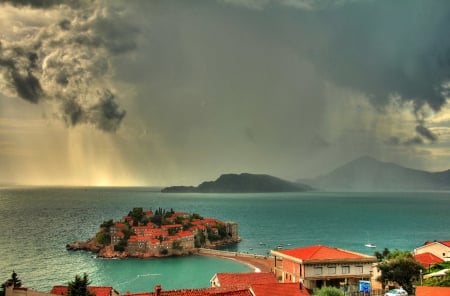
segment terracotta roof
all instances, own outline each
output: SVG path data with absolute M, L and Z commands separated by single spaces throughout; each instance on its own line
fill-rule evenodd
M 251 286 L 251 290 L 253 291 L 255 296 L 288 296 L 286 295 L 293 296 L 308 296 L 310 295 L 306 288 L 300 290 L 299 283 L 278 283 L 274 284 L 256 284 Z
M 431 253 L 427 252 L 428 253 L 425 253 L 414 255 L 414 259 L 420 263 L 426 268 L 429 268 L 431 265 L 444 262 L 445 261 Z
M 248 272 L 246 273 L 217 273 L 216 276 L 221 287 L 241 285 L 247 285 L 267 283 L 278 283 L 273 273 L 267 272 L 262 272 L 258 273 L 254 272 Z
M 50 293 L 52 294 L 61 295 L 67 295 L 68 293 L 68 287 L 66 286 L 55 286 L 51 289 Z
M 104 286 L 105 287 L 97 286 L 88 286 L 88 291 L 92 293 L 95 293 L 96 296 L 110 296 L 110 294 L 113 289 L 114 288 L 110 287 Z M 68 287 L 66 286 L 55 286 L 51 289 L 50 294 L 63 295 L 68 295 Z
M 436 240 L 434 241 L 427 241 L 422 245 L 424 246 L 436 243 L 439 243 L 444 245 L 448 247 L 450 247 L 450 241 L 440 241 Z
M 181 228 L 184 226 L 181 224 L 165 224 L 167 225 L 163 225 L 160 227 L 164 229 L 175 228 Z
M 205 288 L 192 289 L 170 290 L 166 290 L 162 289 L 159 295 L 162 296 L 253 296 L 247 287 L 241 287 L 227 287 Z M 155 296 L 158 294 L 155 292 L 149 292 L 147 293 L 129 293 L 121 294 L 121 296 Z
M 417 286 L 416 289 L 416 296 L 446 296 L 450 295 L 450 287 L 439 287 L 421 286 Z
M 278 253 L 290 256 L 299 259 L 303 261 L 328 260 L 340 260 L 363 259 L 373 259 L 376 261 L 375 257 L 371 256 L 341 249 L 337 248 L 334 248 L 322 245 L 315 245 L 293 249 L 281 250 L 271 252 Z

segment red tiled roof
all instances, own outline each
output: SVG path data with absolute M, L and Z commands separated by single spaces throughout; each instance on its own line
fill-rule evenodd
M 286 295 L 293 296 L 311 296 L 305 287 L 301 291 L 298 283 L 277 283 L 275 284 L 259 284 L 251 285 L 251 289 L 254 293 L 254 295 L 259 296 L 288 296 Z
M 414 259 L 418 262 L 422 264 L 425 268 L 429 268 L 431 265 L 444 262 L 445 261 L 431 253 L 427 252 L 428 253 L 425 253 L 414 255 Z
M 169 229 L 170 228 L 181 228 L 184 226 L 181 224 L 165 224 L 167 225 L 163 225 L 160 227 L 164 229 L 165 228 Z
M 217 273 L 216 276 L 221 287 L 241 285 L 247 285 L 267 283 L 278 283 L 273 273 L 267 272 L 262 272 L 258 273 L 254 272 L 248 272 L 246 273 Z
M 279 250 L 275 253 L 281 253 L 304 261 L 313 260 L 338 260 L 361 259 L 376 259 L 375 257 L 362 254 L 341 249 L 337 248 L 334 248 L 322 245 L 315 245 L 293 249 L 283 250 Z
M 113 289 L 112 287 L 88 286 L 88 291 L 92 293 L 95 293 L 96 296 L 109 296 L 111 292 Z M 64 296 L 68 295 L 68 287 L 66 286 L 54 286 L 49 293 L 59 295 L 64 295 Z
M 416 296 L 446 296 L 450 295 L 450 287 L 441 287 L 421 286 L 417 286 L 416 289 Z
M 62 295 L 67 295 L 68 293 L 68 287 L 66 286 L 56 286 L 52 287 L 52 288 L 50 292 L 51 294 Z
M 115 227 L 120 229 L 121 228 L 125 227 L 127 225 L 125 223 L 117 222 L 115 223 Z
M 435 243 L 439 243 L 444 245 L 448 247 L 450 247 L 450 241 L 439 241 L 436 240 L 432 241 L 427 241 L 422 245 L 424 246 L 429 245 Z
M 163 290 L 160 292 L 160 296 L 253 296 L 247 287 L 217 287 L 215 288 L 204 288 L 192 289 L 170 290 Z M 146 293 L 125 293 L 120 296 L 157 296 L 156 292 L 150 292 Z

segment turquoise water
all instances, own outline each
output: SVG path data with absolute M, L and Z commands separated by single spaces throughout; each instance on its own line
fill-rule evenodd
M 193 257 L 141 260 L 136 259 L 118 260 L 95 259 L 87 252 L 67 252 L 64 247 L 68 242 L 87 239 L 96 233 L 99 224 L 105 220 L 118 219 L 134 207 L 153 208 L 173 208 L 180 211 L 197 212 L 206 217 L 215 217 L 225 221 L 231 220 L 238 222 L 242 242 L 227 249 L 243 252 L 263 254 L 281 244 L 287 248 L 316 244 L 322 244 L 372 254 L 374 250 L 365 248 L 364 244 L 369 241 L 376 244 L 378 250 L 386 247 L 390 249 L 411 250 L 421 245 L 427 240 L 450 240 L 450 192 L 378 193 L 319 193 L 223 194 L 163 194 L 152 189 L 132 188 L 22 188 L 10 189 L 0 189 L 0 223 L 2 230 L 0 237 L 0 281 L 6 280 L 14 269 L 27 287 L 48 292 L 53 285 L 67 284 L 77 274 L 88 273 L 93 285 L 111 285 L 120 292 L 150 291 L 157 284 L 162 284 L 165 289 L 208 286 L 210 278 L 217 272 L 234 271 L 248 271 L 248 267 L 230 260 L 205 257 Z

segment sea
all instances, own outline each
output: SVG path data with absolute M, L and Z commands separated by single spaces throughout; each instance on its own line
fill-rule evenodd
M 155 285 L 162 285 L 163 289 L 173 289 L 207 287 L 211 278 L 218 272 L 238 272 L 253 271 L 251 267 L 233 260 L 210 257 L 192 256 L 158 259 L 99 259 L 87 251 L 66 251 L 65 244 L 79 240 L 86 240 L 94 236 L 102 222 L 110 219 L 119 220 L 135 207 L 172 209 L 238 223 L 241 242 L 224 248 L 231 251 L 254 254 L 268 255 L 271 249 L 286 249 L 319 244 L 336 247 L 371 255 L 386 248 L 412 251 L 430 240 L 450 240 L 450 192 L 343 193 L 329 192 L 221 194 L 175 193 L 162 193 L 156 188 L 91 188 L 5 187 L 0 189 L 0 282 L 6 281 L 15 270 L 25 287 L 41 291 L 49 291 L 53 285 L 65 285 L 77 275 L 87 274 L 93 286 L 111 286 L 121 293 L 153 291 Z M 376 248 L 365 248 L 366 243 L 375 243 Z

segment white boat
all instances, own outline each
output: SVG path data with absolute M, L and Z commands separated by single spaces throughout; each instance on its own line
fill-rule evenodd
M 372 243 L 368 243 L 364 245 L 366 246 L 364 247 L 371 248 L 376 248 L 376 245 Z

